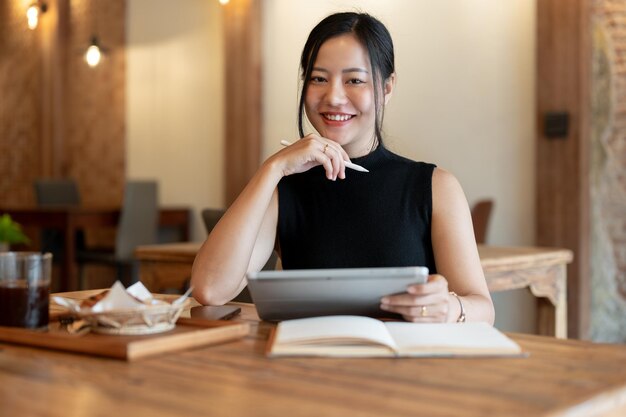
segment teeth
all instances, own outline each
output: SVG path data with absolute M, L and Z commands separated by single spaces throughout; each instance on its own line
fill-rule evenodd
M 333 115 L 328 114 L 324 115 L 324 117 L 330 120 L 335 121 L 345 121 L 351 118 L 351 116 L 349 115 Z

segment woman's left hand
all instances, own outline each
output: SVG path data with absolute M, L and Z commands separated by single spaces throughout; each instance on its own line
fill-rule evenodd
M 406 321 L 415 322 L 447 322 L 449 313 L 449 301 L 448 282 L 442 275 L 436 274 L 428 276 L 428 281 L 423 284 L 417 284 L 409 286 L 406 293 L 397 294 L 385 296 L 381 300 L 380 309 L 402 315 Z

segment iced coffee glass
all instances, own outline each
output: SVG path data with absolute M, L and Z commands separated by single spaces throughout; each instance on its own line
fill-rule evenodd
M 48 253 L 26 252 L 0 252 L 0 326 L 18 327 L 32 329 L 47 329 L 49 318 L 49 306 L 50 284 L 52 261 L 52 254 Z

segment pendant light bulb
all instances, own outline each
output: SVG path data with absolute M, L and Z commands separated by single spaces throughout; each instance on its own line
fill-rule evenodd
M 96 38 L 94 37 L 92 41 L 85 54 L 85 59 L 87 63 L 90 67 L 94 67 L 98 65 L 100 61 L 102 56 L 101 51 Z
M 229 0 L 219 0 L 219 1 L 221 5 L 225 5 L 229 3 Z
M 34 2 L 27 10 L 26 14 L 27 18 L 28 24 L 29 29 L 33 30 L 37 28 L 39 16 L 39 7 Z

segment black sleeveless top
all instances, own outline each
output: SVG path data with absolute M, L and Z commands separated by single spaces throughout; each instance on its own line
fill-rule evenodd
M 323 167 L 317 166 L 306 172 L 285 177 L 278 183 L 279 209 L 277 231 L 284 269 L 301 269 L 367 267 L 426 266 L 432 274 L 436 272 L 431 240 L 432 186 L 432 174 L 436 165 L 410 160 L 392 153 L 380 145 L 376 150 L 365 156 L 351 160 L 371 171 L 365 174 L 346 168 L 346 179 L 333 181 L 326 179 Z

